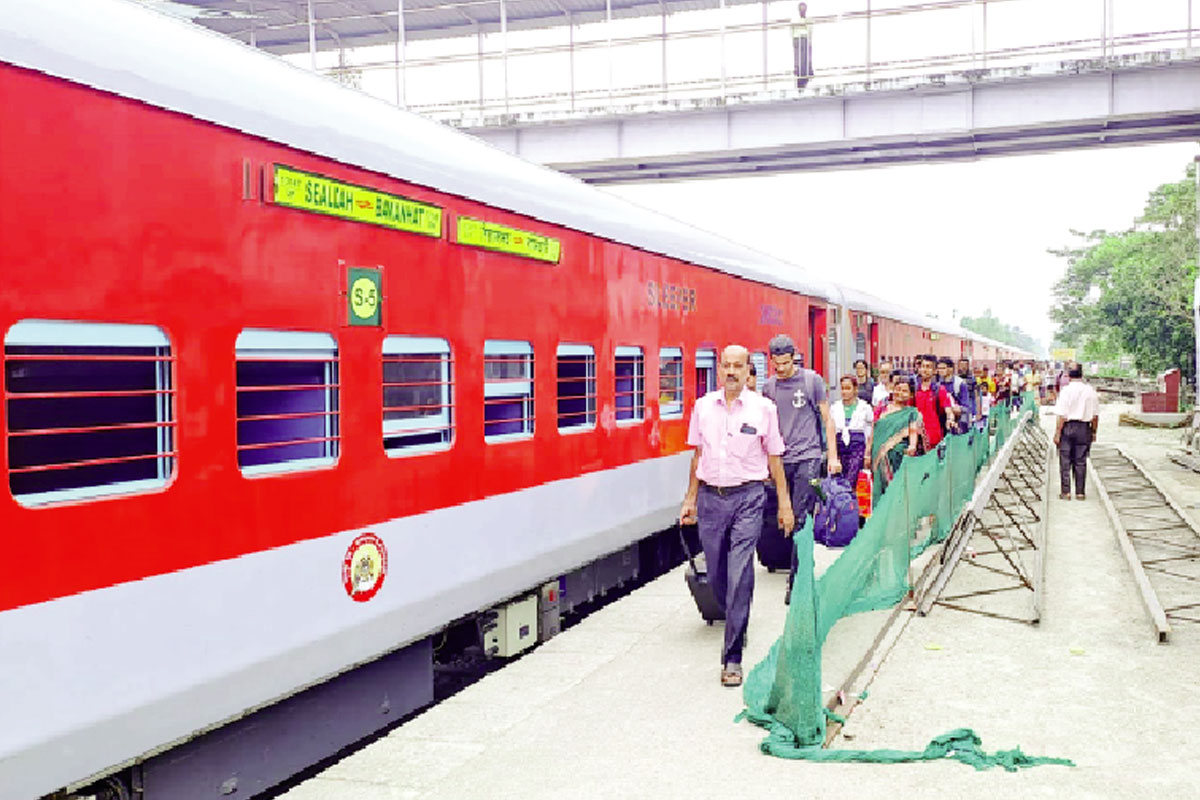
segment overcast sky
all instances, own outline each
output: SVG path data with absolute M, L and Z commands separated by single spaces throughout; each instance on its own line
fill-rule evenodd
M 1200 147 L 1195 142 L 998 158 L 970 163 L 895 166 L 862 170 L 616 187 L 607 190 L 785 259 L 823 276 L 942 318 L 979 314 L 989 307 L 1003 321 L 1019 326 L 1049 346 L 1053 326 L 1047 315 L 1052 284 L 1064 273 L 1065 261 L 1045 252 L 1071 242 L 1070 230 L 1127 228 L 1140 213 L 1149 192 L 1161 183 L 1179 180 Z

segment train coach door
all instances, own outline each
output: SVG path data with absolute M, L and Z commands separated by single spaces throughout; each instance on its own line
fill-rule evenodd
M 873 321 L 868 324 L 868 334 L 869 346 L 867 359 L 870 364 L 876 364 L 881 360 L 879 348 L 879 323 Z
M 809 358 L 807 366 L 823 376 L 825 375 L 827 338 L 826 321 L 826 310 L 822 308 L 809 308 Z

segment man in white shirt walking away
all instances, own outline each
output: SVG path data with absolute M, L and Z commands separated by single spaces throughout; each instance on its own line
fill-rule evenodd
M 1069 381 L 1059 394 L 1054 410 L 1057 420 L 1054 442 L 1059 450 L 1061 486 L 1060 499 L 1069 500 L 1071 496 L 1071 475 L 1074 474 L 1075 496 L 1078 500 L 1086 499 L 1085 486 L 1086 460 L 1098 428 L 1098 396 L 1093 388 L 1082 381 L 1082 367 L 1077 363 L 1071 363 L 1068 372 Z

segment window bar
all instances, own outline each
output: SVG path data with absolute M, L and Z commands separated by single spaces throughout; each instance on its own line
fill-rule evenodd
M 171 452 L 166 454 L 152 453 L 79 460 L 75 461 L 33 465 L 22 467 L 10 467 L 8 471 L 12 474 L 39 472 L 68 469 L 89 466 L 124 463 L 159 458 L 162 454 L 174 457 L 177 453 Z
M 309 437 L 294 439 L 283 441 L 275 441 L 237 445 L 238 451 L 245 451 L 304 444 L 329 443 L 335 441 L 340 441 L 340 437 L 334 436 L 323 436 L 319 437 Z

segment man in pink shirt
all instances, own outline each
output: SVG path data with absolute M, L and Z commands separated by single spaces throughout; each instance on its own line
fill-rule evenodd
M 697 522 L 714 595 L 726 614 L 721 681 L 726 687 L 742 684 L 741 659 L 753 590 L 755 548 L 761 528 L 767 476 L 773 480 L 779 504 L 778 523 L 788 536 L 796 526 L 781 459 L 785 449 L 774 403 L 758 394 L 745 389 L 749 371 L 749 351 L 743 347 L 733 344 L 723 350 L 719 369 L 723 387 L 697 399 L 690 421 L 687 443 L 694 447 L 689 484 L 679 515 L 682 523 Z

